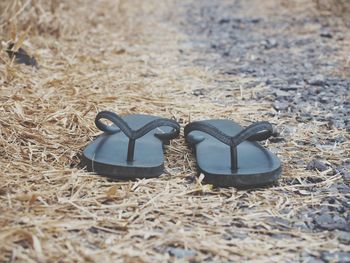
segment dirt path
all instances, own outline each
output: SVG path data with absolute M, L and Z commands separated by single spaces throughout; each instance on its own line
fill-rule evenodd
M 317 18 L 310 4 L 284 5 L 284 0 L 273 6 L 269 0 L 262 6 L 256 1 L 132 1 L 64 1 L 51 7 L 36 1 L 17 16 L 18 32 L 29 23 L 32 27 L 24 47 L 34 53 L 41 65 L 38 71 L 10 62 L 3 48 L 0 55 L 4 63 L 0 65 L 0 85 L 1 163 L 6 164 L 0 172 L 0 253 L 6 261 L 23 261 L 162 262 L 166 261 L 215 262 L 240 261 L 278 262 L 306 261 L 311 262 L 349 260 L 350 228 L 349 199 L 349 134 L 347 117 L 349 113 L 349 79 L 346 48 L 349 40 L 342 25 L 322 24 L 333 20 Z M 245 125 L 258 120 L 269 120 L 280 129 L 280 137 L 266 142 L 266 146 L 278 154 L 284 163 L 283 177 L 278 184 L 270 188 L 246 191 L 231 189 L 218 189 L 200 183 L 196 176 L 194 159 L 181 138 L 174 141 L 166 150 L 166 173 L 159 178 L 134 182 L 111 181 L 76 168 L 81 150 L 98 132 L 93 123 L 96 112 L 105 108 L 121 113 L 146 113 L 175 118 L 184 126 L 188 121 L 209 118 L 231 118 Z M 9 40 L 10 26 L 3 26 L 0 31 L 2 40 Z M 40 26 L 35 17 L 41 18 Z

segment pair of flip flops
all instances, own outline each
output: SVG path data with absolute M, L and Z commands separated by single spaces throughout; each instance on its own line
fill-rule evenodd
M 226 187 L 233 186 L 238 188 L 263 186 L 273 183 L 281 176 L 282 167 L 279 158 L 255 141 L 267 140 L 273 133 L 273 126 L 267 122 L 257 122 L 244 129 L 235 122 L 228 120 L 206 120 L 189 123 L 184 130 L 185 140 L 195 152 L 198 171 L 205 175 L 204 181 L 217 186 Z M 162 174 L 164 168 L 163 145 L 168 144 L 170 140 L 179 136 L 180 126 L 176 121 L 148 115 L 129 115 L 121 117 L 112 112 L 104 111 L 97 114 L 95 121 L 96 126 L 104 132 L 85 148 L 83 152 L 83 162 L 90 171 L 113 178 L 124 179 L 147 178 L 156 177 Z M 111 121 L 113 125 L 107 125 L 102 121 L 103 119 Z

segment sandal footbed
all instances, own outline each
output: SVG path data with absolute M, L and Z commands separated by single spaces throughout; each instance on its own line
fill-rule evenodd
M 164 165 L 163 146 L 166 142 L 161 141 L 159 138 L 155 137 L 155 133 L 168 133 L 173 129 L 170 127 L 160 127 L 151 131 L 142 137 L 136 140 L 135 144 L 134 159 L 131 163 L 127 161 L 127 151 L 129 138 L 121 131 L 113 134 L 103 133 L 87 146 L 83 152 L 83 162 L 86 166 L 88 171 L 95 172 L 110 177 L 122 179 L 145 178 L 156 177 L 162 174 L 164 169 Z M 124 116 L 123 119 L 133 130 L 139 129 L 149 122 L 160 117 L 138 114 Z
M 191 145 L 195 152 L 198 171 L 205 175 L 205 181 L 217 186 L 232 186 L 244 188 L 262 186 L 270 184 L 274 182 L 281 176 L 282 168 L 281 162 L 277 156 L 256 142 L 245 141 L 237 146 L 238 160 L 238 168 L 233 172 L 231 168 L 230 155 L 230 147 L 206 133 L 199 131 L 192 131 L 189 135 L 193 138 L 199 138 L 200 142 Z M 228 135 L 233 136 L 237 134 L 243 129 L 240 125 L 229 120 L 208 120 L 203 121 L 214 126 Z

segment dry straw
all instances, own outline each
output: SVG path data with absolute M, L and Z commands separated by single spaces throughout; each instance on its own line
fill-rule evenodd
M 114 110 L 120 114 L 145 113 L 176 119 L 182 126 L 191 120 L 211 118 L 231 118 L 245 125 L 258 120 L 267 112 L 273 111 L 269 103 L 253 103 L 254 94 L 264 91 L 264 85 L 245 90 L 240 87 L 250 79 L 222 76 L 211 69 L 195 66 L 192 62 L 202 56 L 193 50 L 187 36 L 182 34 L 170 20 L 177 21 L 184 1 L 132 1 L 90 0 L 84 1 L 2 0 L 0 4 L 0 38 L 2 42 L 0 73 L 0 262 L 70 262 L 74 261 L 111 262 L 157 262 L 189 260 L 229 261 L 241 259 L 267 261 L 292 260 L 303 251 L 315 253 L 346 248 L 329 232 L 314 233 L 293 226 L 300 221 L 298 213 L 314 205 L 320 205 L 330 186 L 341 179 L 341 175 L 330 172 L 305 171 L 305 165 L 318 154 L 334 165 L 349 153 L 349 142 L 334 146 L 337 150 L 324 148 L 321 152 L 310 145 L 300 145 L 296 141 L 307 141 L 316 135 L 319 141 L 329 137 L 330 133 L 323 123 L 299 124 L 293 118 L 276 115 L 269 120 L 281 130 L 287 141 L 275 144 L 266 141 L 266 146 L 277 152 L 284 163 L 283 180 L 271 188 L 252 191 L 237 191 L 233 188 L 217 189 L 203 183 L 196 177 L 194 159 L 181 138 L 173 141 L 166 151 L 166 172 L 156 179 L 134 181 L 112 181 L 77 168 L 82 149 L 100 132 L 94 127 L 94 117 L 99 110 Z M 7 56 L 6 47 L 10 41 L 16 42 L 16 48 L 22 47 L 37 58 L 40 69 L 17 64 Z M 208 96 L 194 96 L 193 91 L 205 88 Z M 333 130 L 332 136 L 345 133 L 340 130 Z

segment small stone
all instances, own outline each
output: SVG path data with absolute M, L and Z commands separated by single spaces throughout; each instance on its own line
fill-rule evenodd
M 286 91 L 295 91 L 303 87 L 300 85 L 292 84 L 290 85 L 281 87 L 280 89 Z
M 350 193 L 350 187 L 348 186 L 344 183 L 338 182 L 340 183 L 336 184 L 336 187 L 338 191 L 339 192 L 343 194 L 345 194 Z M 349 204 L 348 207 L 350 207 L 350 202 L 347 204 Z
M 347 125 L 345 128 L 348 133 L 350 133 L 350 125 Z
M 298 229 L 304 230 L 308 229 L 308 227 L 306 223 L 302 221 L 298 222 L 297 221 L 294 225 L 294 227 L 296 227 Z
M 302 262 L 313 263 L 324 263 L 324 261 L 319 258 L 318 258 L 313 255 L 306 252 L 303 252 L 301 256 L 301 258 Z
M 277 143 L 285 141 L 286 140 L 282 137 L 278 136 L 276 137 L 271 137 L 270 136 L 269 141 L 273 143 Z
M 308 82 L 310 85 L 317 86 L 323 86 L 325 83 L 325 78 L 324 76 L 319 74 L 320 75 L 317 75 L 311 78 Z
M 338 33 L 337 39 L 336 37 L 337 41 L 342 41 L 346 38 L 345 37 L 344 35 L 339 35 Z
M 341 173 L 342 174 L 350 173 L 350 164 L 347 164 L 345 163 L 341 165 L 336 167 L 337 172 Z
M 342 143 L 346 141 L 346 139 L 343 135 L 339 134 L 334 138 L 334 141 L 338 143 Z
M 270 49 L 274 48 L 278 46 L 278 43 L 276 39 L 272 38 L 270 39 L 266 39 L 268 40 L 264 41 L 264 45 L 265 49 Z
M 221 19 L 220 19 L 218 23 L 220 24 L 220 25 L 229 23 L 230 21 L 230 19 L 228 18 L 223 18 Z
M 340 263 L 350 262 L 350 252 L 325 252 L 323 253 L 322 254 L 322 259 L 323 259 L 328 262 L 342 262 Z
M 337 233 L 337 237 L 339 241 L 345 244 L 350 244 L 350 232 L 342 231 L 338 231 Z
M 321 227 L 324 228 L 326 228 L 333 223 L 333 219 L 332 219 L 331 215 L 327 214 L 324 214 L 317 216 L 315 219 L 316 224 Z
M 323 30 L 322 32 L 321 30 L 320 36 L 324 38 L 332 38 L 333 36 L 331 32 L 327 30 Z
M 267 85 L 271 85 L 273 82 L 274 81 L 270 79 L 266 79 L 265 84 Z
M 191 183 L 195 182 L 196 180 L 196 176 L 195 175 L 192 175 L 185 177 L 186 182 Z
M 346 230 L 347 228 L 347 223 L 345 219 L 341 217 L 337 216 L 334 217 L 334 218 L 329 214 L 327 212 L 316 217 L 315 220 L 314 220 L 317 226 L 323 229 L 329 230 L 333 230 L 337 229 L 342 230 Z
M 350 183 L 350 172 L 348 173 L 343 173 L 343 177 L 342 175 L 344 181 L 349 181 Z
M 311 258 L 306 262 L 311 263 L 324 263 L 324 261 L 320 259 L 313 257 L 314 258 L 309 257 Z
M 22 48 L 20 48 L 16 51 L 13 50 L 15 44 L 11 42 L 8 46 L 6 51 L 9 57 L 12 59 L 14 58 L 16 62 L 20 64 L 24 64 L 30 66 L 32 66 L 38 69 L 39 68 L 38 65 L 37 61 L 32 55 L 32 57 Z
M 290 93 L 283 90 L 276 89 L 274 92 L 274 94 L 278 97 L 288 97 L 292 95 Z
M 260 22 L 262 20 L 259 18 L 254 18 L 250 20 L 251 23 L 256 24 Z
M 301 113 L 300 116 L 296 116 L 296 120 L 299 122 L 306 122 L 311 121 L 313 117 L 312 116 L 311 114 L 307 113 Z
M 317 170 L 321 172 L 327 170 L 328 168 L 328 166 L 322 162 L 318 160 L 315 159 L 308 163 L 308 164 L 306 168 L 308 170 Z
M 197 89 L 193 91 L 193 95 L 198 96 L 204 95 L 204 89 Z
M 329 102 L 329 98 L 327 97 L 320 97 L 319 100 L 321 103 L 328 103 Z
M 288 83 L 285 79 L 275 78 L 270 78 L 265 81 L 266 85 L 268 85 L 273 88 L 278 89 L 284 90 L 288 90 L 289 85 Z
M 169 247 L 167 251 L 172 256 L 174 256 L 178 258 L 192 257 L 197 255 L 197 253 L 196 252 L 192 250 L 186 249 L 175 247 Z
M 94 234 L 97 234 L 98 233 L 98 229 L 94 227 L 91 227 L 87 230 L 90 232 Z
M 290 103 L 286 102 L 275 101 L 273 104 L 273 108 L 278 111 L 283 110 L 287 110 L 289 106 L 289 104 Z

